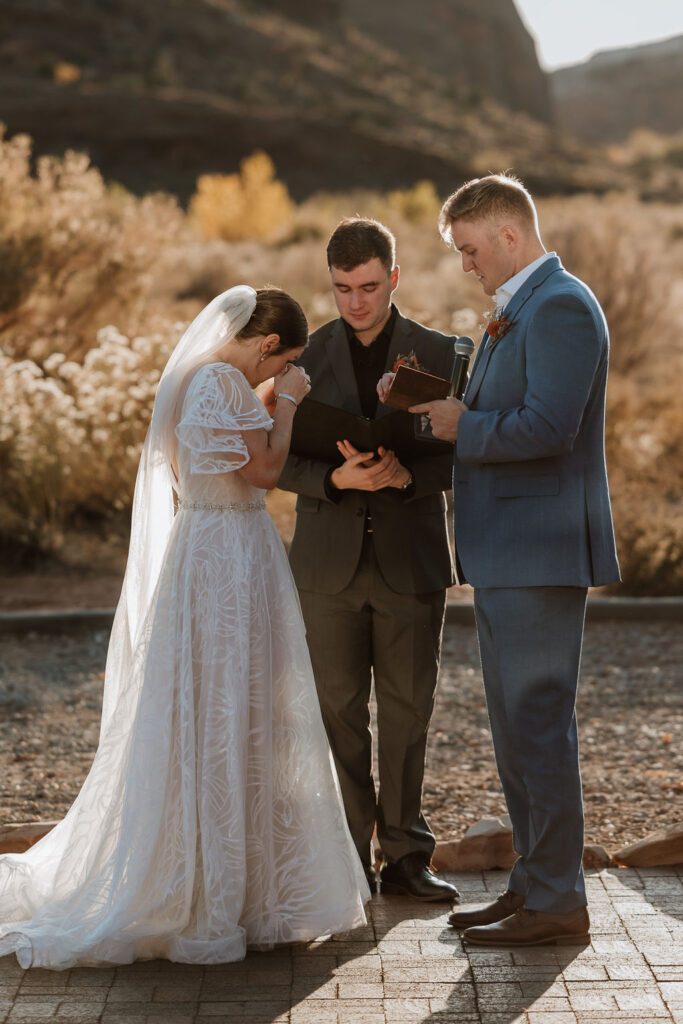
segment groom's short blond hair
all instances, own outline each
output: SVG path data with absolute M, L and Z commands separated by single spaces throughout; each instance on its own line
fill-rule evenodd
M 512 217 L 537 230 L 538 226 L 536 209 L 532 197 L 520 180 L 513 175 L 503 174 L 493 174 L 468 181 L 448 197 L 442 206 L 439 216 L 439 232 L 448 245 L 452 244 L 451 227 L 457 220 L 465 220 L 469 221 L 486 219 Z

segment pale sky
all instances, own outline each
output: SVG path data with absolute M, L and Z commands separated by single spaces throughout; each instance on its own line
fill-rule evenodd
M 559 66 L 583 61 L 599 50 L 612 49 L 654 41 L 683 33 L 683 3 L 679 0 L 514 0 L 520 14 L 536 41 L 539 60 L 546 69 L 551 70 Z

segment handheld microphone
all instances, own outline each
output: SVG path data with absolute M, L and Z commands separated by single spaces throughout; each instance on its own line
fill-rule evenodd
M 467 385 L 468 377 L 468 371 L 470 359 L 475 347 L 473 340 L 467 336 L 457 337 L 454 346 L 455 354 L 451 377 L 451 386 L 449 396 L 462 400 Z

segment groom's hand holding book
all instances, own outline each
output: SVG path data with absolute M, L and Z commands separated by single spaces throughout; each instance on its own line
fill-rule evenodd
M 380 400 L 387 405 L 399 405 L 411 413 L 419 414 L 427 418 L 434 438 L 446 441 L 453 441 L 457 440 L 458 424 L 461 416 L 469 408 L 457 398 L 448 396 L 426 401 L 419 401 L 417 395 L 427 385 L 421 380 L 428 375 L 401 365 L 397 373 L 385 373 L 378 382 L 377 389 Z M 410 401 L 411 387 L 415 395 L 415 404 L 405 404 Z M 396 390 L 396 383 L 400 384 L 398 397 L 391 393 Z M 403 379 L 397 382 L 399 374 Z
M 463 413 L 468 411 L 468 406 L 455 397 L 447 397 L 446 399 L 419 404 L 412 407 L 408 410 L 412 413 L 420 414 L 428 418 L 433 436 L 439 440 L 453 441 L 457 440 L 459 420 Z

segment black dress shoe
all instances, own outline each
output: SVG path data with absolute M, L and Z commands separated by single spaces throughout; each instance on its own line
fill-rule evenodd
M 418 900 L 428 902 L 449 902 L 459 898 L 459 892 L 453 885 L 437 877 L 429 868 L 422 855 L 409 854 L 396 862 L 384 864 L 380 872 L 381 894 L 396 894 L 407 895 Z
M 494 923 L 508 917 L 524 905 L 524 897 L 508 890 L 503 893 L 493 902 L 478 909 L 469 909 L 465 908 L 456 911 L 449 916 L 448 923 L 451 927 L 458 929 Z
M 588 909 L 584 906 L 568 913 L 558 914 L 536 911 L 523 908 L 500 921 L 484 926 L 468 928 L 463 934 L 463 939 L 467 942 L 476 945 L 489 946 L 524 947 L 550 944 L 587 945 L 590 940 L 590 923 Z

